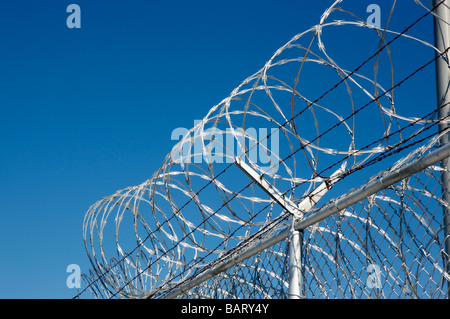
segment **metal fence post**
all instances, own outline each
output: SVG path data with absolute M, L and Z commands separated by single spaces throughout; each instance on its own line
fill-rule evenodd
M 303 231 L 295 230 L 293 226 L 289 235 L 289 290 L 288 295 L 289 299 L 298 299 L 302 298 L 302 287 L 303 283 L 302 270 L 302 262 L 301 258 L 302 254 L 303 234 Z
M 439 108 L 439 113 L 438 115 L 440 119 L 447 117 L 450 113 L 450 95 L 449 88 L 450 78 L 449 55 L 445 53 L 441 58 L 437 59 L 435 64 L 436 68 L 437 103 Z M 436 48 L 441 52 L 445 52 L 450 44 L 450 0 L 434 0 L 433 5 L 435 6 L 434 29 L 434 40 Z M 450 207 L 444 204 L 442 207 L 443 211 L 444 241 L 444 247 L 446 256 L 444 256 L 445 266 L 446 271 L 450 276 Z M 441 163 L 441 167 L 445 169 L 442 173 L 441 177 L 442 187 L 442 198 L 445 203 L 450 203 L 450 187 L 449 158 L 445 158 Z M 441 137 L 440 144 L 442 146 L 450 142 L 450 137 L 448 132 Z M 442 121 L 439 125 L 439 132 L 442 132 L 449 127 L 449 123 Z M 450 298 L 450 282 L 447 280 L 448 298 Z

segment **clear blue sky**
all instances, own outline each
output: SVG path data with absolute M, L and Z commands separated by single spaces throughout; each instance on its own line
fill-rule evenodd
M 125 187 L 141 183 L 155 172 L 175 143 L 169 139 L 175 127 L 192 127 L 195 119 L 200 119 L 248 76 L 259 70 L 278 48 L 296 34 L 318 23 L 321 14 L 333 1 L 254 0 L 198 1 L 135 0 L 129 1 L 101 0 L 0 1 L 0 248 L 0 298 L 71 298 L 77 291 L 66 287 L 67 265 L 76 263 L 87 273 L 90 267 L 82 241 L 82 224 L 84 215 L 89 206 L 103 197 Z M 404 108 L 422 107 L 421 102 L 434 102 L 433 69 L 422 72 L 422 80 L 413 82 L 411 89 L 423 89 L 424 94 L 406 100 Z M 398 31 L 425 12 L 411 1 L 400 0 L 408 3 L 392 23 L 394 29 Z M 385 0 L 353 1 L 342 2 L 362 17 L 367 16 L 366 8 L 369 3 L 380 3 L 383 18 L 387 17 L 389 6 L 383 7 Z M 66 25 L 66 7 L 74 2 L 81 7 L 81 29 L 69 29 Z M 413 31 L 428 41 L 432 41 L 431 18 Z M 397 63 L 406 67 L 422 53 L 405 51 Z M 433 54 L 427 49 L 419 63 L 427 62 Z M 342 59 L 359 57 L 357 51 L 354 56 L 336 55 Z M 338 45 L 341 39 L 330 39 L 330 43 Z

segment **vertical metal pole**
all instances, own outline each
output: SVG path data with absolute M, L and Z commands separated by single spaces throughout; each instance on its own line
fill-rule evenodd
M 449 87 L 450 79 L 449 56 L 448 52 L 436 60 L 436 74 L 437 102 L 438 106 L 445 105 L 439 109 L 439 118 L 447 117 L 450 113 L 450 96 Z M 434 40 L 436 48 L 441 52 L 445 51 L 450 44 L 450 0 L 446 0 L 441 4 L 442 0 L 433 0 L 433 6 L 440 4 L 435 10 L 436 17 L 434 17 Z M 444 246 L 446 256 L 444 260 L 446 261 L 445 269 L 450 276 L 450 206 L 443 206 L 443 218 L 445 239 Z M 450 203 L 450 173 L 447 171 L 450 167 L 448 158 L 441 161 L 441 166 L 447 170 L 442 172 L 441 178 L 442 186 L 442 198 L 445 203 Z M 449 143 L 450 137 L 448 133 L 441 137 L 440 142 L 441 146 Z M 439 123 L 439 131 L 441 132 L 450 125 L 447 123 Z M 447 282 L 447 297 L 450 298 L 450 282 Z
M 303 238 L 303 231 L 296 231 L 294 227 L 296 221 L 300 220 L 306 212 L 310 211 L 312 208 L 331 187 L 335 183 L 339 180 L 339 176 L 345 168 L 344 165 L 331 175 L 329 179 L 323 182 L 316 188 L 298 204 L 294 203 L 266 180 L 254 169 L 239 157 L 235 157 L 235 164 L 277 203 L 285 210 L 292 215 L 292 223 L 290 231 L 287 236 L 289 241 L 289 268 L 288 272 L 289 278 L 289 290 L 288 295 L 289 299 L 300 299 L 302 295 L 302 266 L 301 261 Z
M 292 226 L 289 236 L 289 290 L 288 295 L 289 299 L 300 299 L 302 296 L 302 284 L 303 286 L 302 269 L 301 252 L 303 241 L 303 231 L 297 231 Z

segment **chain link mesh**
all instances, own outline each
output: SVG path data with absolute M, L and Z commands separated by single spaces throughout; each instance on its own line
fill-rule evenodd
M 262 299 L 280 298 L 281 299 L 287 298 L 288 290 L 288 278 L 287 274 L 288 268 L 288 245 L 283 241 L 269 248 L 258 254 L 253 256 L 213 278 L 190 290 L 179 298 L 192 298 L 237 299 L 249 298 Z
M 305 297 L 310 298 L 446 298 L 448 294 L 448 275 L 445 271 L 447 257 L 444 247 L 444 234 L 442 210 L 437 196 L 440 192 L 440 176 L 441 170 L 437 167 L 431 167 L 375 195 L 346 209 L 308 229 L 305 233 L 305 245 L 303 259 L 304 265 Z
M 406 298 L 447 298 L 449 291 L 448 282 L 450 278 L 446 270 L 446 262 L 449 258 L 444 249 L 445 235 L 443 226 L 442 201 L 439 196 L 442 186 L 440 180 L 443 170 L 438 166 L 432 166 L 310 227 L 305 230 L 302 252 L 302 270 L 303 282 L 302 293 L 304 298 Z M 282 241 L 194 288 L 187 292 L 179 298 L 223 298 L 227 299 L 242 298 L 288 298 L 288 242 Z

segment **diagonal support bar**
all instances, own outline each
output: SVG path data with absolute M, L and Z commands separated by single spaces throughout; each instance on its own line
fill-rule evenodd
M 340 176 L 345 170 L 345 164 L 344 164 L 326 180 L 322 183 L 308 195 L 305 199 L 301 201 L 299 205 L 299 209 L 305 212 L 309 212 L 323 196 L 340 178 Z
M 239 158 L 235 158 L 235 164 L 251 179 L 264 191 L 285 210 L 289 212 L 295 219 L 299 219 L 303 216 L 304 212 L 301 211 L 298 206 L 281 193 L 276 187 L 272 185 L 257 172 L 249 165 Z
M 240 158 L 235 158 L 235 164 L 265 192 L 285 210 L 292 214 L 295 219 L 301 219 L 305 213 L 311 210 L 312 208 L 331 187 L 335 183 L 339 180 L 339 176 L 344 170 L 345 166 L 343 166 L 330 176 L 330 178 L 322 183 L 297 205 L 289 199 L 274 186 L 269 183 L 266 179 Z

